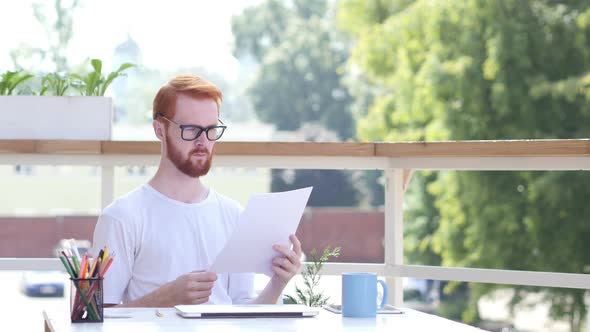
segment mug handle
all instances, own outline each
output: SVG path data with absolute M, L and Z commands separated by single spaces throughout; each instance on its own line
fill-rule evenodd
M 380 306 L 376 309 L 378 310 L 382 310 L 384 307 L 387 301 L 388 293 L 388 289 L 386 283 L 382 280 L 377 280 L 378 283 L 381 284 L 381 285 L 383 289 L 383 297 Z

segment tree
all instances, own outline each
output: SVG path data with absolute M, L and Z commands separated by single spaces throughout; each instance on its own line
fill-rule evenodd
M 366 140 L 401 140 L 559 138 L 588 137 L 590 114 L 590 3 L 583 1 L 516 0 L 410 1 L 376 0 L 372 1 L 348 0 L 340 3 L 339 18 L 342 26 L 356 41 L 352 62 L 375 84 L 385 90 L 373 100 L 368 113 L 357 126 L 360 137 Z M 460 172 L 437 175 L 434 181 L 422 184 L 425 190 L 436 197 L 434 209 L 438 211 L 440 222 L 433 235 L 432 247 L 442 258 L 443 265 L 588 273 L 590 244 L 585 239 L 590 236 L 590 228 L 587 222 L 590 212 L 584 199 L 590 178 L 587 172 Z M 541 291 L 547 295 L 553 317 L 567 317 L 573 331 L 579 331 L 581 321 L 587 312 L 583 290 L 547 289 L 516 287 L 512 304 L 518 304 L 526 292 Z M 493 289 L 494 285 L 471 285 L 472 304 L 481 295 Z M 462 317 L 467 320 L 476 320 L 478 312 L 466 311 Z
M 62 72 L 68 69 L 68 62 L 65 53 L 69 43 L 73 35 L 73 16 L 76 8 L 80 6 L 80 0 L 72 0 L 66 4 L 66 1 L 58 0 L 54 0 L 53 5 L 54 12 L 48 13 L 45 7 L 47 5 L 37 3 L 32 5 L 34 16 L 37 21 L 44 29 L 49 43 L 47 48 L 32 47 L 32 46 L 25 44 L 20 45 L 17 49 L 9 51 L 11 58 L 16 68 L 22 68 L 22 61 L 29 59 L 35 56 L 40 56 L 41 60 L 50 60 L 54 65 L 55 72 Z M 52 17 L 55 15 L 55 21 L 50 21 L 47 16 Z
M 348 57 L 348 49 L 339 36 L 332 13 L 327 2 L 311 0 L 299 0 L 287 1 L 267 0 L 261 4 L 247 9 L 239 16 L 233 18 L 232 27 L 235 39 L 235 53 L 237 57 L 252 57 L 259 65 L 259 69 L 248 91 L 248 95 L 259 120 L 273 124 L 280 131 L 298 132 L 307 140 L 322 140 L 339 141 L 352 139 L 354 135 L 354 123 L 350 108 L 352 99 L 342 81 L 343 67 Z M 359 199 L 350 174 L 342 171 L 304 170 L 291 171 L 273 170 L 272 190 L 290 189 L 305 184 L 314 184 L 315 188 L 309 205 L 331 206 L 356 205 Z M 328 135 L 312 133 L 307 125 L 322 128 Z M 339 187 L 343 190 L 334 190 Z
M 249 95 L 258 116 L 263 121 L 275 124 L 278 130 L 291 131 L 299 129 L 304 123 L 316 122 L 333 131 L 338 133 L 339 139 L 345 140 L 353 137 L 353 121 L 349 108 L 351 98 L 341 81 L 342 69 L 348 56 L 348 51 L 339 41 L 332 28 L 333 24 L 329 17 L 325 3 L 316 1 L 301 0 L 289 2 L 269 0 L 260 5 L 246 9 L 242 15 L 234 18 L 233 29 L 235 40 L 235 52 L 237 56 L 252 55 L 260 65 L 260 69 L 249 91 Z
M 308 205 L 317 207 L 356 206 L 361 198 L 354 182 L 359 173 L 348 173 L 338 170 L 320 170 L 306 169 L 300 170 L 278 169 L 273 169 L 271 172 L 272 177 L 271 186 L 271 191 L 275 192 L 310 186 L 314 187 L 309 199 Z M 333 140 L 336 134 L 320 126 L 312 124 L 306 124 L 295 133 L 304 141 L 329 141 Z

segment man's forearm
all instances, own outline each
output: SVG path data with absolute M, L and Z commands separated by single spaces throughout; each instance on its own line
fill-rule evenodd
M 251 301 L 252 304 L 276 304 L 284 289 L 286 285 L 283 281 L 281 281 L 275 274 L 268 283 L 264 289 L 259 295 L 259 296 Z
M 169 296 L 166 296 L 167 292 L 165 290 L 166 284 L 157 289 L 153 292 L 149 293 L 142 297 L 132 301 L 120 304 L 115 305 L 115 307 L 171 307 L 177 304 L 169 299 Z

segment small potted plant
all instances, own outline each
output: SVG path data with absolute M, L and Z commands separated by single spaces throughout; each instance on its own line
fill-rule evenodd
M 340 254 L 340 246 L 333 249 L 329 246 L 324 249 L 322 255 L 318 257 L 317 250 L 314 248 L 311 252 L 310 263 L 306 265 L 301 274 L 303 278 L 303 287 L 295 286 L 295 296 L 290 295 L 286 295 L 283 302 L 286 304 L 304 304 L 311 307 L 320 307 L 328 303 L 329 299 L 322 291 L 318 289 L 321 276 L 320 272 L 324 264 L 328 261 L 329 257 L 338 257 Z
M 121 76 L 126 76 L 123 72 L 134 65 L 126 63 L 122 65 L 115 71 L 105 76 L 102 72 L 102 61 L 93 58 L 90 63 L 93 70 L 84 75 L 50 73 L 42 77 L 39 91 L 35 91 L 27 84 L 33 75 L 21 71 L 13 72 L 7 72 L 1 76 L 0 87 L 0 113 L 3 119 L 4 129 L 0 131 L 0 139 L 63 139 L 86 140 L 110 140 L 112 131 L 113 107 L 112 97 L 103 97 L 107 89 L 114 80 Z

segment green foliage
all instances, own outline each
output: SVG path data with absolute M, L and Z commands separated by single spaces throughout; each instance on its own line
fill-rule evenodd
M 351 97 L 342 82 L 343 67 L 348 57 L 348 50 L 342 38 L 334 28 L 331 12 L 327 6 L 314 0 L 303 0 L 285 1 L 267 0 L 261 4 L 247 9 L 239 16 L 233 17 L 232 28 L 235 38 L 235 53 L 239 58 L 251 57 L 261 66 L 248 92 L 258 116 L 263 121 L 274 124 L 278 130 L 291 131 L 298 130 L 304 123 L 317 123 L 338 134 L 337 140 L 345 140 L 354 137 L 353 119 L 350 111 Z
M 359 68 L 369 84 L 378 88 L 371 91 L 369 110 L 357 123 L 357 133 L 362 140 L 424 140 L 519 139 L 578 138 L 590 135 L 590 3 L 583 0 L 566 1 L 522 0 L 483 1 L 479 0 L 443 1 L 347 0 L 340 2 L 338 14 L 340 24 L 355 42 L 350 68 Z M 442 265 L 587 273 L 590 265 L 590 228 L 587 222 L 590 212 L 584 199 L 590 179 L 586 172 L 454 172 L 420 178 L 412 196 L 427 198 L 422 210 L 416 204 L 408 219 L 411 245 L 408 255 L 418 261 L 436 260 L 436 255 L 440 256 Z M 542 292 L 551 306 L 552 316 L 569 320 L 572 331 L 578 331 L 587 310 L 583 290 L 572 290 L 517 287 L 512 303 L 517 306 L 527 292 Z M 481 296 L 499 286 L 491 285 L 470 285 L 471 304 Z M 464 311 L 463 319 L 477 319 L 477 313 Z
M 354 173 L 338 170 L 321 170 L 305 169 L 301 170 L 279 169 L 273 169 L 271 172 L 271 192 L 282 191 L 311 186 L 314 187 L 308 202 L 309 206 L 317 207 L 356 206 L 361 198 L 353 180 L 356 173 Z M 308 124 L 302 127 L 299 132 L 305 141 L 324 141 L 334 137 L 335 133 L 328 131 L 320 126 Z
M 77 87 L 81 94 L 87 96 L 104 96 L 107 89 L 114 79 L 121 76 L 125 76 L 127 75 L 122 73 L 129 68 L 135 67 L 135 65 L 128 63 L 123 64 L 115 71 L 110 73 L 106 77 L 102 75 L 102 61 L 98 59 L 91 59 L 91 65 L 93 70 L 83 76 L 77 75 L 73 75 L 83 83 Z
M 428 189 L 428 185 L 435 182 L 438 176 L 437 172 L 416 172 L 413 176 L 408 189 L 406 192 L 404 218 L 404 247 L 405 257 L 410 264 L 439 266 L 442 260 L 440 255 L 434 250 L 435 237 L 434 235 L 439 226 L 440 216 L 438 211 L 434 206 L 437 198 Z
M 340 246 L 333 249 L 329 247 L 325 247 L 322 254 L 319 258 L 315 247 L 311 252 L 311 262 L 307 264 L 302 272 L 303 282 L 303 286 L 301 289 L 297 284 L 295 291 L 297 296 L 287 295 L 286 294 L 284 302 L 290 304 L 304 304 L 313 307 L 320 307 L 328 302 L 330 298 L 317 289 L 321 277 L 320 273 L 323 266 L 329 259 L 331 257 L 338 257 L 340 254 Z
M 24 87 L 20 92 L 24 92 L 26 89 L 27 94 L 40 95 L 45 95 L 50 94 L 54 96 L 65 96 L 69 88 L 72 87 L 79 91 L 81 95 L 90 96 L 104 96 L 107 89 L 114 80 L 119 77 L 126 76 L 123 71 L 136 66 L 129 63 L 124 63 L 115 71 L 110 73 L 106 77 L 102 75 L 102 61 L 98 59 L 92 59 L 91 63 L 93 70 L 85 75 L 80 75 L 69 73 L 49 73 L 41 77 L 41 85 L 38 92 L 24 85 L 24 82 L 34 77 L 35 75 L 26 73 L 21 70 L 13 72 L 9 70 L 1 76 L 0 87 L 0 95 L 10 95 L 16 92 L 15 89 L 20 85 Z
M 350 178 L 346 173 L 336 170 L 294 170 L 272 169 L 272 176 L 271 191 L 276 192 L 305 187 L 313 186 L 314 188 L 309 199 L 308 205 L 315 207 L 332 207 L 343 206 L 347 207 L 354 206 L 358 203 L 357 189 L 352 185 Z M 339 184 L 337 186 L 330 184 Z
M 32 4 L 32 15 L 43 30 L 48 43 L 46 48 L 42 48 L 24 43 L 20 43 L 17 49 L 10 50 L 9 54 L 14 64 L 15 68 L 23 68 L 22 62 L 29 63 L 29 61 L 35 57 L 40 57 L 42 62 L 51 61 L 55 66 L 55 72 L 61 72 L 67 70 L 68 66 L 67 58 L 65 54 L 73 35 L 74 15 L 76 11 L 80 6 L 80 0 L 72 0 L 68 1 L 58 0 L 53 0 L 50 4 L 48 0 Z
M 274 125 L 277 130 L 290 132 L 299 139 L 310 141 L 340 141 L 354 139 L 354 120 L 350 109 L 352 98 L 343 82 L 344 66 L 349 55 L 348 47 L 339 33 L 334 27 L 333 11 L 329 3 L 313 0 L 293 0 L 287 1 L 267 0 L 258 5 L 248 8 L 240 15 L 232 18 L 232 29 L 235 40 L 234 54 L 239 58 L 254 60 L 259 66 L 247 91 L 248 96 L 259 119 Z M 310 199 L 310 206 L 329 206 L 356 205 L 360 197 L 350 173 L 339 171 L 298 170 L 294 171 L 273 170 L 272 190 L 294 189 L 303 184 L 313 183 L 315 188 Z
M 72 76 L 65 74 L 54 73 L 50 73 L 42 77 L 41 84 L 41 88 L 38 95 L 46 95 L 48 91 L 51 95 L 58 96 L 64 96 L 67 90 L 72 83 Z
M 15 90 L 19 85 L 24 86 L 25 82 L 33 77 L 33 75 L 26 73 L 21 70 L 16 71 L 7 71 L 2 74 L 0 82 L 0 95 L 11 95 L 15 93 Z
M 439 306 L 437 309 L 437 313 L 449 319 L 471 323 L 477 322 L 479 319 L 478 312 L 474 309 L 477 307 L 477 303 L 472 303 L 469 295 L 470 289 L 469 284 L 457 282 L 443 282 L 444 285 L 442 298 Z

